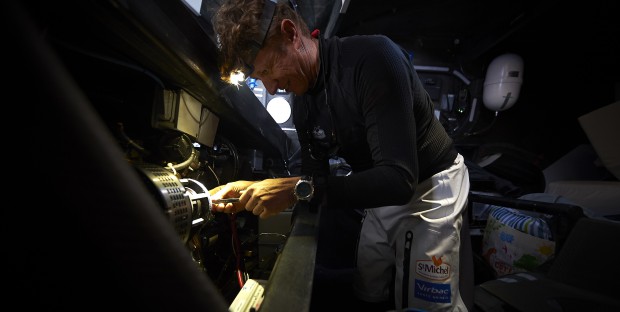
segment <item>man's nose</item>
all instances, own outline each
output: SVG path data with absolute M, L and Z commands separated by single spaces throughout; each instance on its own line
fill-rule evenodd
M 263 83 L 267 91 L 270 95 L 274 95 L 276 93 L 277 89 L 277 81 L 275 80 L 264 80 Z

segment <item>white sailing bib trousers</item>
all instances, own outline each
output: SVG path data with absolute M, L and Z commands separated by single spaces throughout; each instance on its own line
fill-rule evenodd
M 459 266 L 460 238 L 463 216 L 470 187 L 468 173 L 463 157 L 459 154 L 451 167 L 419 183 L 410 202 L 403 206 L 388 206 L 371 209 L 366 209 L 357 250 L 357 272 L 354 285 L 355 292 L 360 299 L 370 302 L 379 302 L 389 300 L 391 284 L 394 280 L 394 297 L 396 309 L 412 308 L 424 311 L 468 311 L 459 293 Z

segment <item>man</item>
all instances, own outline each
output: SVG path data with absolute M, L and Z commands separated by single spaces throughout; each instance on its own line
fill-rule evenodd
M 222 4 L 214 16 L 213 23 L 221 53 L 222 75 L 227 75 L 237 69 L 242 69 L 253 78 L 260 79 L 270 94 L 282 89 L 294 93 L 293 119 L 302 149 L 302 178 L 294 177 L 232 182 L 214 189 L 212 199 L 240 196 L 240 202 L 214 205 L 215 210 L 228 213 L 246 210 L 263 218 L 277 214 L 300 201 L 321 205 L 320 232 L 330 233 L 329 224 L 323 217 L 331 212 L 365 209 L 357 249 L 357 272 L 354 283 L 354 291 L 361 300 L 384 307 L 400 309 L 409 308 L 431 311 L 466 311 L 459 286 L 460 235 L 469 187 L 468 173 L 462 156 L 454 149 L 452 140 L 434 117 L 433 103 L 421 84 L 407 52 L 386 37 L 381 35 L 322 38 L 315 32 L 311 33 L 295 9 L 294 1 L 260 0 L 230 0 Z M 352 169 L 352 174 L 345 176 L 329 175 L 329 159 L 336 156 L 344 158 Z M 331 242 L 319 237 L 317 263 L 322 249 Z

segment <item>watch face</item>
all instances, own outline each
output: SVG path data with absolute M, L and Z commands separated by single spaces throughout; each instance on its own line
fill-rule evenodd
M 303 183 L 298 184 L 296 190 L 297 196 L 300 198 L 304 198 L 312 194 L 312 186 L 311 184 L 307 182 L 303 182 Z

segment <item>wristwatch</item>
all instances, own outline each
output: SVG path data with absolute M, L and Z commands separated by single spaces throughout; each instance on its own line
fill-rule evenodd
M 314 188 L 312 178 L 311 176 L 302 176 L 300 180 L 296 184 L 294 190 L 294 195 L 298 201 L 310 201 L 314 194 Z

